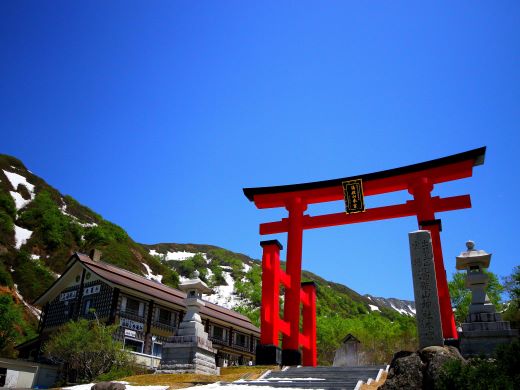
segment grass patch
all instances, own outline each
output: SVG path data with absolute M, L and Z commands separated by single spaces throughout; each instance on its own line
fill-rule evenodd
M 221 375 L 174 374 L 156 374 L 138 375 L 122 378 L 121 380 L 129 382 L 132 385 L 156 385 L 169 386 L 170 389 L 180 389 L 198 385 L 208 384 L 220 381 L 227 382 L 232 382 L 242 378 L 252 379 L 256 379 L 267 370 L 279 370 L 278 366 L 242 366 L 238 367 L 233 367 L 221 368 Z

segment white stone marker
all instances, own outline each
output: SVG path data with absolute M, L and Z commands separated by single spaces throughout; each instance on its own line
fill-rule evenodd
M 409 238 L 412 270 L 416 311 L 416 319 L 418 328 L 419 344 L 420 348 L 431 346 L 444 346 L 437 289 L 432 245 L 430 232 L 425 230 L 421 230 L 409 233 Z

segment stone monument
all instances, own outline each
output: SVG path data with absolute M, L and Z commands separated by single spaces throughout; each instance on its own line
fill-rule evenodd
M 409 238 L 415 302 L 416 306 L 416 319 L 418 328 L 419 346 L 421 349 L 429 346 L 444 346 L 443 338 L 435 271 L 432 245 L 430 232 L 425 230 L 421 230 L 409 233 Z
M 161 361 L 156 373 L 190 373 L 214 375 L 219 375 L 219 370 L 216 366 L 215 358 L 216 352 L 212 346 L 212 342 L 208 339 L 208 335 L 204 330 L 199 311 L 206 304 L 202 300 L 202 294 L 211 292 L 211 290 L 204 282 L 200 280 L 198 271 L 195 271 L 194 278 L 187 280 L 179 285 L 179 289 L 186 292 L 185 302 L 187 307 L 187 311 L 175 335 L 168 340 L 168 342 L 163 345 Z
M 461 253 L 456 259 L 456 266 L 457 270 L 466 270 L 467 274 L 466 279 L 466 287 L 470 289 L 472 294 L 472 300 L 466 322 L 462 323 L 462 331 L 460 335 L 460 345 L 461 353 L 465 356 L 473 356 L 482 354 L 490 356 L 498 345 L 508 343 L 518 336 L 518 330 L 511 329 L 509 321 L 502 321 L 501 315 L 497 313 L 494 306 L 490 301 L 485 291 L 489 278 L 484 272 L 484 268 L 488 268 L 490 264 L 491 255 L 482 250 L 476 250 L 473 240 L 466 243 L 467 251 Z

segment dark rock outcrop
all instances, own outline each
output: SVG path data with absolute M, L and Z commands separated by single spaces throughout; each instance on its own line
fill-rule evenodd
M 126 385 L 122 383 L 110 382 L 101 382 L 94 384 L 91 388 L 91 390 L 124 390 L 126 389 Z
M 465 361 L 456 348 L 449 346 L 441 347 L 433 346 L 427 347 L 414 353 L 405 351 L 401 351 L 395 354 L 390 366 L 389 372 L 386 380 L 379 390 L 418 389 L 433 390 L 435 383 L 439 377 L 443 364 L 449 360 L 455 359 Z

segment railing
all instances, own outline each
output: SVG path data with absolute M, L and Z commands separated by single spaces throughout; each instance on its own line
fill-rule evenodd
M 232 343 L 232 348 L 233 348 L 244 351 L 249 352 L 251 352 L 249 347 L 248 342 L 246 345 L 234 343 Z
M 119 313 L 120 316 L 134 321 L 143 322 L 145 321 L 144 315 L 139 315 L 137 311 L 127 309 L 125 311 L 121 310 Z
M 229 344 L 228 340 L 220 337 L 216 337 L 210 336 L 209 338 L 213 343 L 221 345 L 227 345 Z
M 164 330 L 171 333 L 175 333 L 175 332 L 177 329 L 177 327 L 169 323 L 167 324 L 160 321 L 154 321 L 153 323 L 152 321 L 152 326 L 162 330 Z

